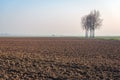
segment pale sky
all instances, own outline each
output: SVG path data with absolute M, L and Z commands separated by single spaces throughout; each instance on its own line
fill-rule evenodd
M 80 24 L 81 20 L 81 17 L 89 13 L 90 11 L 95 9 L 100 11 L 101 15 L 101 17 L 103 20 L 103 24 L 100 29 L 96 30 L 96 36 L 120 36 L 120 0 L 0 0 L 0 33 L 8 33 L 14 35 L 21 35 L 42 36 L 52 35 L 52 34 L 60 36 L 62 35 L 67 36 L 84 36 L 84 29 L 83 31 Z

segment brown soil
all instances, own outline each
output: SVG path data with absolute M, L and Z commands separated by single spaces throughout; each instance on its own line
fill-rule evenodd
M 120 41 L 114 40 L 103 40 L 89 39 L 69 38 L 0 38 L 0 80 L 120 80 Z

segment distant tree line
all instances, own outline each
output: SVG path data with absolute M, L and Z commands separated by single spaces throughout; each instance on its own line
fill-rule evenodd
M 89 37 L 88 33 L 89 34 L 90 31 L 90 38 L 94 38 L 95 36 L 95 29 L 99 28 L 102 24 L 102 19 L 100 17 L 100 12 L 96 10 L 91 11 L 88 15 L 86 15 L 81 18 L 81 23 L 82 27 L 85 31 L 85 35 L 87 39 Z

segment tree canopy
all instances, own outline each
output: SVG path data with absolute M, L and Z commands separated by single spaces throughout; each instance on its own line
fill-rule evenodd
M 81 19 L 82 28 L 86 30 L 86 37 L 88 37 L 88 31 L 90 31 L 90 37 L 94 38 L 95 33 L 95 29 L 99 28 L 102 24 L 102 19 L 100 17 L 100 12 L 96 10 L 91 11 L 88 15 L 83 16 Z

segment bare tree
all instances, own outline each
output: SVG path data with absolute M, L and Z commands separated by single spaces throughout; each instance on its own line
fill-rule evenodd
M 88 37 L 89 26 L 88 22 L 87 15 L 86 15 L 82 17 L 81 20 L 82 28 L 85 29 L 85 35 L 87 39 Z
M 96 29 L 100 27 L 102 23 L 102 18 L 101 20 L 99 11 L 93 10 L 95 11 L 91 11 L 90 14 L 86 15 L 83 17 L 82 17 L 81 21 L 82 27 L 86 30 L 87 38 L 88 36 L 88 31 L 90 31 L 90 37 L 94 38 L 95 33 L 95 29 Z

